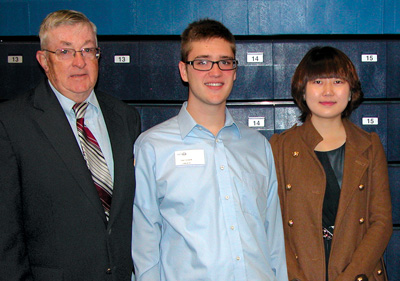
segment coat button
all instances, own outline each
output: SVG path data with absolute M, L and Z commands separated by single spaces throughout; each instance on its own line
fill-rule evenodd
M 292 154 L 293 157 L 298 157 L 299 156 L 299 152 L 297 151 L 293 151 Z
M 359 188 L 360 192 L 361 191 L 363 190 L 365 186 L 362 184 L 360 184 L 358 188 Z
M 291 228 L 294 224 L 293 220 L 289 220 L 288 223 L 288 224 Z
M 360 218 L 359 221 L 360 224 L 363 224 L 365 220 L 363 219 L 365 218 Z
M 111 273 L 111 268 L 109 268 L 106 270 L 106 274 L 111 274 L 112 272 Z
M 378 270 L 377 273 L 378 275 L 382 275 L 383 271 L 382 270 Z
M 365 274 L 359 274 L 361 275 L 357 275 L 355 280 L 358 281 L 367 281 L 368 279 Z
M 286 190 L 290 191 L 292 188 L 291 184 L 287 184 L 286 186 Z

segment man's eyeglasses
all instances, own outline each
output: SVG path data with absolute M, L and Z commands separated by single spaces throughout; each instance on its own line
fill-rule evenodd
M 236 69 L 238 65 L 238 61 L 234 59 L 225 59 L 217 61 L 212 61 L 204 59 L 196 59 L 192 61 L 187 61 L 186 64 L 192 65 L 195 70 L 203 71 L 207 71 L 211 70 L 214 64 L 217 64 L 220 70 L 225 71 L 232 70 Z
M 71 48 L 65 48 L 61 49 L 58 49 L 54 51 L 46 50 L 48 49 L 43 49 L 43 51 L 46 51 L 52 53 L 56 55 L 58 59 L 63 60 L 69 60 L 74 58 L 76 54 L 76 52 L 80 52 L 84 58 L 91 59 L 98 59 L 100 56 L 100 48 L 81 48 L 83 49 L 77 51 Z

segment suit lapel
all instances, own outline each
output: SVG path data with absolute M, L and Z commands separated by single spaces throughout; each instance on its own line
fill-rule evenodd
M 126 172 L 125 166 L 127 163 L 123 160 L 127 158 L 125 147 L 126 145 L 127 137 L 120 128 L 124 125 L 124 121 L 120 114 L 114 110 L 114 106 L 112 102 L 107 102 L 107 99 L 99 92 L 96 96 L 100 105 L 101 109 L 106 125 L 112 149 L 114 166 L 114 180 L 113 191 L 110 215 L 110 220 L 108 226 L 112 225 L 120 210 L 122 204 L 120 204 L 121 200 L 125 200 L 123 197 L 124 193 L 121 189 L 126 185 L 124 180 L 127 176 L 122 173 Z
M 60 157 L 90 202 L 97 211 L 105 220 L 104 211 L 92 180 L 90 172 L 87 167 L 69 123 L 59 102 L 46 81 L 45 81 L 35 90 L 34 107 L 42 111 L 42 114 L 37 115 L 37 122 L 40 127 L 57 153 Z

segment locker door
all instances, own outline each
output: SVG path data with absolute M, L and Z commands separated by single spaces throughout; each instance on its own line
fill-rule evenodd
M 389 171 L 389 179 L 391 194 L 392 206 L 393 224 L 396 225 L 400 225 L 400 165 L 389 165 L 388 169 Z
M 389 104 L 388 107 L 388 129 L 387 127 L 388 135 L 388 161 L 400 161 L 400 103 L 398 104 Z
M 237 72 L 237 80 L 236 80 L 231 94 L 228 100 L 261 100 L 272 99 L 274 90 L 273 85 L 272 46 L 271 42 L 247 41 L 237 41 L 237 59 L 239 62 L 239 66 Z
M 400 230 L 398 229 L 393 231 L 393 234 L 390 241 L 385 254 L 386 259 L 385 259 L 388 275 L 389 280 L 392 281 L 400 280 L 400 269 L 399 265 L 400 257 Z
M 188 89 L 184 84 L 181 79 L 179 72 L 178 64 L 180 60 L 180 41 L 164 40 L 166 41 L 142 41 L 140 44 L 140 70 L 141 88 L 140 90 L 142 94 L 141 100 L 154 101 L 182 101 L 187 100 Z
M 385 150 L 387 153 L 387 129 L 388 125 L 387 114 L 387 105 L 383 104 L 376 104 L 364 103 L 358 108 L 354 111 L 350 117 L 350 120 L 363 129 L 368 132 L 376 132 L 379 136 Z
M 275 133 L 281 133 L 286 130 L 289 129 L 296 124 L 301 126 L 302 122 L 298 120 L 298 116 L 299 117 L 301 113 L 297 106 L 292 104 L 287 104 L 289 105 L 277 105 L 275 108 Z
M 0 100 L 6 99 L 10 99 L 35 87 L 45 76 L 43 71 L 36 59 L 36 53 L 40 48 L 39 42 L 5 42 L 0 44 L 0 87 L 1 91 L 0 96 Z
M 139 43 L 135 42 L 123 42 L 111 41 L 109 42 L 100 42 L 99 45 L 101 49 L 101 56 L 99 60 L 99 76 L 97 86 L 97 88 L 122 100 L 130 101 L 143 99 L 140 89 L 141 80 L 140 73 L 139 48 Z
M 142 131 L 145 131 L 156 125 L 173 117 L 177 115 L 178 114 L 181 107 L 181 105 L 162 105 L 156 106 L 144 105 L 140 107 L 141 123 L 142 127 Z
M 271 137 L 274 131 L 274 112 L 272 106 L 259 106 L 237 105 L 229 105 L 229 110 L 233 118 L 236 122 L 241 123 L 252 128 L 258 130 L 262 134 L 268 139 Z

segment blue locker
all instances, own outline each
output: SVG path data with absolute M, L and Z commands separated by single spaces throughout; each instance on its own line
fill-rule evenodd
M 388 161 L 400 161 L 400 104 L 388 104 L 388 130 L 387 128 L 388 134 Z
M 388 277 L 390 281 L 396 281 L 400 280 L 400 231 L 399 229 L 395 229 L 392 236 L 386 251 L 385 255 L 386 259 L 385 260 L 387 269 Z
M 400 41 L 388 41 L 387 44 L 387 98 L 400 98 L 400 81 L 399 77 L 400 69 L 400 52 L 399 54 L 400 46 Z
M 272 135 L 274 131 L 274 111 L 272 106 L 258 106 L 240 105 L 236 105 L 232 104 L 228 106 L 229 110 L 233 118 L 236 122 L 241 123 L 252 128 L 257 130 L 267 138 L 269 139 Z
M 23 93 L 37 85 L 45 75 L 36 59 L 36 53 L 40 48 L 39 42 L 30 41 L 26 42 L 6 42 L 0 43 L 0 90 L 1 88 L 0 96 L 0 100 L 12 98 L 19 94 Z
M 302 122 L 297 118 L 299 117 L 301 113 L 297 106 L 293 104 L 289 104 L 287 105 L 276 105 L 275 108 L 275 133 L 281 133 L 286 130 L 291 128 L 291 127 L 296 124 L 301 126 Z
M 387 153 L 388 126 L 387 113 L 387 105 L 383 104 L 379 104 L 363 103 L 360 107 L 355 110 L 350 117 L 350 120 L 363 129 L 368 132 L 376 132 L 379 136 L 384 148 Z
M 237 40 L 237 52 L 236 57 L 239 62 L 239 66 L 237 72 L 237 80 L 236 80 L 231 94 L 228 100 L 260 100 L 273 99 L 273 94 L 274 90 L 273 85 L 273 75 L 272 52 L 272 44 L 268 42 L 254 41 L 245 41 Z
M 148 105 L 148 106 L 144 105 L 142 106 L 136 106 L 139 112 L 141 117 L 141 121 L 142 131 L 146 131 L 152 127 L 177 115 L 182 105 L 152 105 L 154 106 Z
M 140 90 L 141 94 L 140 100 L 153 101 L 183 101 L 187 99 L 188 89 L 184 84 L 181 79 L 178 66 L 180 59 L 180 42 L 177 40 L 160 40 L 158 41 L 141 41 L 139 46 L 140 52 L 140 68 L 141 86 Z
M 122 100 L 140 100 L 142 97 L 140 86 L 141 81 L 140 72 L 139 49 L 139 42 L 126 42 L 108 41 L 106 42 L 98 42 L 101 49 L 101 56 L 99 60 L 99 75 L 97 88 L 102 90 Z
M 389 178 L 391 194 L 392 206 L 393 224 L 398 225 L 400 225 L 400 165 L 389 165 L 388 169 L 389 171 Z
M 311 41 L 283 41 L 274 43 L 273 47 L 274 61 L 274 99 L 286 99 L 291 98 L 290 87 L 291 79 L 297 66 L 308 50 L 316 46 L 331 46 L 339 49 L 345 53 L 352 61 L 358 72 L 364 93 L 366 98 L 381 98 L 386 97 L 386 45 L 384 42 L 346 41 L 309 40 Z M 362 55 L 370 54 L 377 55 L 378 62 L 361 62 Z

